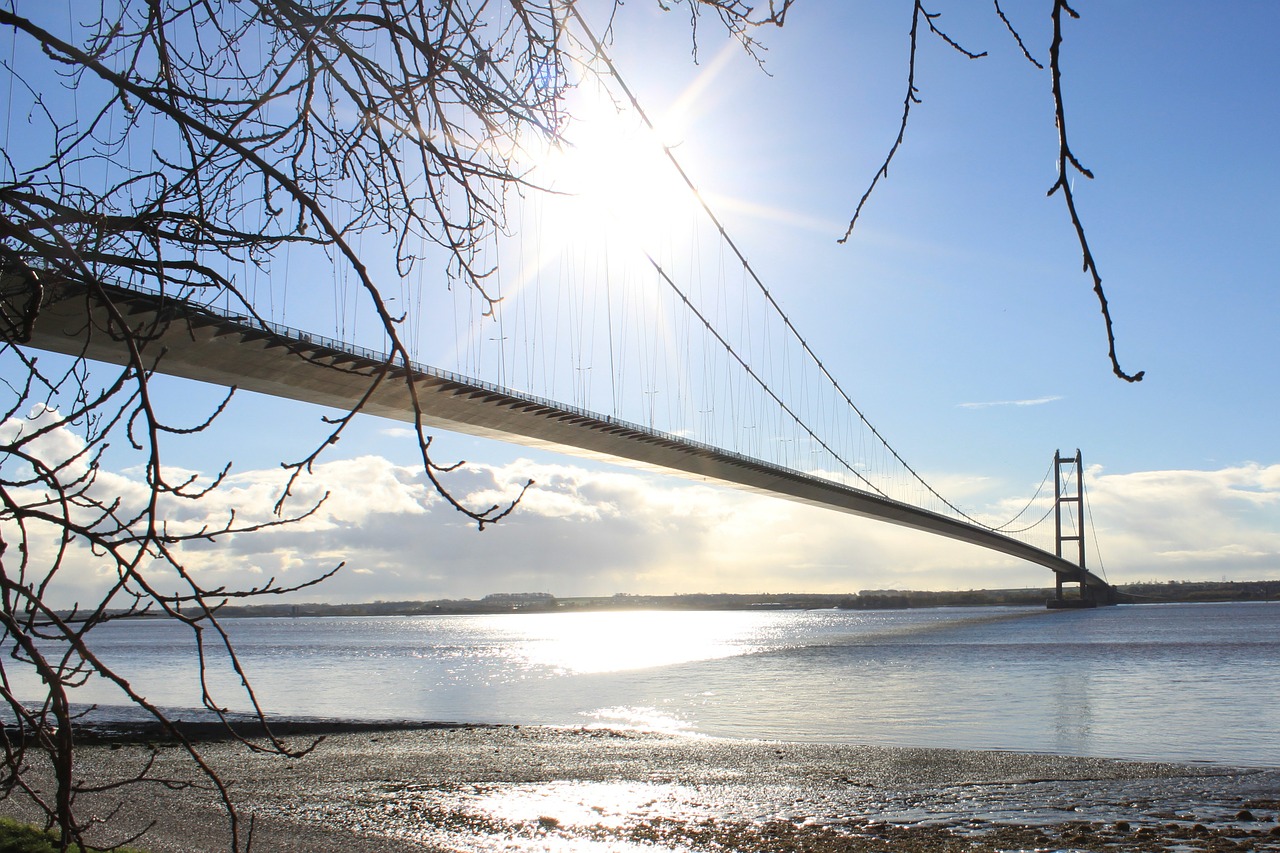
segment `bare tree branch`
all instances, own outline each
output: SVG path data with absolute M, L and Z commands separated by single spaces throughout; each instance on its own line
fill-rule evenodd
M 922 18 L 930 30 L 948 45 L 968 59 L 977 59 L 987 56 L 986 52 L 974 53 L 962 47 L 936 26 L 935 20 L 940 14 L 927 12 L 922 5 L 922 0 L 915 0 L 909 38 L 910 45 L 907 75 L 907 89 L 903 104 L 903 110 L 897 135 L 884 160 L 861 197 L 844 235 L 836 242 L 843 244 L 848 241 L 864 209 L 881 178 L 887 178 L 889 167 L 904 140 L 912 106 L 921 102 L 916 85 L 917 53 L 919 41 L 919 26 Z
M 0 3 L 0 26 L 14 41 L 0 67 L 14 97 L 7 114 L 24 141 L 0 153 L 0 376 L 0 632 L 0 707 L 7 708 L 0 796 L 25 796 L 59 829 L 64 848 L 99 825 L 75 806 L 81 793 L 126 792 L 130 784 L 167 784 L 145 760 L 128 779 L 99 784 L 76 773 L 77 691 L 94 678 L 149 714 L 183 746 L 227 808 L 232 851 L 249 843 L 223 784 L 173 722 L 98 651 L 101 625 L 161 616 L 191 632 L 203 708 L 231 727 L 228 706 L 246 706 L 263 735 L 246 742 L 254 749 L 296 756 L 315 744 L 295 746 L 276 737 L 218 612 L 225 602 L 307 590 L 342 569 L 341 561 L 297 582 L 231 587 L 205 580 L 201 545 L 305 523 L 323 511 L 327 495 L 301 502 L 302 484 L 382 383 L 403 382 L 412 406 L 421 468 L 434 491 L 481 530 L 513 512 L 532 482 L 502 502 L 473 507 L 450 490 L 450 474 L 460 466 L 435 460 L 399 317 L 386 298 L 421 263 L 439 263 L 447 277 L 475 291 L 486 314 L 498 302 L 487 252 L 504 228 L 506 193 L 526 187 L 521 160 L 531 140 L 555 140 L 562 131 L 572 42 L 564 36 L 564 0 L 245 0 L 124 0 L 67 14 L 36 0 Z M 203 476 L 172 467 L 170 446 L 207 431 L 233 400 L 233 392 L 180 424 L 165 418 L 153 374 L 165 356 L 154 345 L 174 322 L 196 329 L 180 312 L 132 313 L 117 287 L 143 288 L 173 300 L 222 301 L 265 331 L 269 325 L 242 282 L 290 251 L 318 253 L 357 284 L 389 345 L 385 363 L 368 377 L 365 398 L 330 423 L 328 436 L 287 463 L 273 515 L 189 510 L 227 488 L 230 462 Z M 53 290 L 72 292 L 84 312 L 83 339 L 112 349 L 122 367 L 104 368 L 82 358 L 41 360 L 27 348 Z M 693 18 L 710 15 L 755 55 L 757 28 L 781 25 L 792 1 L 679 0 Z M 51 603 L 87 566 L 110 581 L 66 609 Z M 104 474 L 110 446 L 136 460 L 141 474 L 127 486 Z M 367 254 L 366 234 L 393 254 L 393 274 L 384 278 Z M 217 661 L 236 676 L 234 696 L 220 695 L 209 669 Z M 17 672 L 35 673 L 45 688 L 35 697 L 16 688 Z M 56 781 L 50 794 L 31 781 L 42 766 Z
M 1059 147 L 1057 162 L 1058 176 L 1048 195 L 1061 191 L 1082 251 L 1083 270 L 1090 275 L 1103 318 L 1108 342 L 1108 355 L 1115 375 L 1128 382 L 1139 382 L 1144 378 L 1145 370 L 1132 374 L 1126 373 L 1119 364 L 1116 352 L 1116 343 L 1108 301 L 1102 286 L 1102 280 L 1086 236 L 1085 230 L 1077 209 L 1069 175 L 1069 167 L 1088 179 L 1093 179 L 1093 173 L 1084 167 L 1070 149 L 1067 135 L 1065 112 L 1061 81 L 1062 16 L 1064 12 L 1074 18 L 1080 17 L 1064 0 L 1055 0 L 1053 11 L 1053 35 L 1049 53 L 1056 126 L 1058 131 Z
M 1115 376 L 1130 382 L 1142 381 L 1145 372 L 1126 373 L 1118 362 L 1112 317 L 1098 268 L 1090 248 L 1068 176 L 1070 169 L 1092 180 L 1093 174 L 1079 162 L 1068 144 L 1061 81 L 1062 16 L 1064 12 L 1074 18 L 1080 17 L 1064 0 L 1053 0 L 1053 35 L 1048 53 L 1056 124 L 1059 142 L 1057 179 L 1047 194 L 1051 196 L 1061 189 L 1083 256 L 1083 268 L 1091 277 L 1104 321 L 1110 362 Z M 858 202 L 845 232 L 838 242 L 842 244 L 847 242 L 880 180 L 888 177 L 888 169 L 903 143 L 913 104 L 921 103 L 915 83 L 921 18 L 936 36 L 968 59 L 986 57 L 986 52 L 973 52 L 961 46 L 936 25 L 938 15 L 925 10 L 921 0 L 915 0 L 909 41 L 910 47 L 907 69 L 907 90 L 897 136 Z M 1000 6 L 999 0 L 994 0 L 994 8 L 997 16 L 1014 39 L 1023 56 L 1039 70 L 1045 66 L 1033 57 L 1019 33 Z

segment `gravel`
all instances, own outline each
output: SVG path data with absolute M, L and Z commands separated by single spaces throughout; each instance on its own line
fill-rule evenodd
M 195 747 L 224 782 L 238 813 L 238 850 L 269 851 L 565 851 L 899 851 L 1252 850 L 1280 852 L 1280 770 L 1112 761 L 1104 759 L 991 752 L 741 741 L 598 729 L 297 723 L 280 727 L 295 748 L 324 740 L 298 759 L 249 751 L 241 744 L 193 731 Z M 219 795 L 183 748 L 142 731 L 114 731 L 89 739 L 78 755 L 87 780 L 119 780 L 135 776 L 154 751 L 148 782 L 82 799 L 83 811 L 110 820 L 97 830 L 96 841 L 105 845 L 146 830 L 138 844 L 154 853 L 233 851 L 231 825 Z M 13 798 L 0 804 L 0 813 L 23 816 L 22 804 Z

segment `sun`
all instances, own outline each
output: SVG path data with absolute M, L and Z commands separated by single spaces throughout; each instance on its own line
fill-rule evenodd
M 618 102 L 599 86 L 583 87 L 575 91 L 569 104 L 570 119 L 562 138 L 539 158 L 530 175 L 530 181 L 550 192 L 544 204 L 544 232 L 555 239 L 622 242 L 652 253 L 662 243 L 679 242 L 698 206 L 697 196 L 686 183 L 669 152 L 672 143 L 662 138 L 678 132 L 675 128 L 654 129 L 632 106 Z

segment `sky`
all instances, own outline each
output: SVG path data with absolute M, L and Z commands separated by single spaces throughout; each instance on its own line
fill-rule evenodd
M 940 1 L 929 6 L 952 39 L 990 56 L 970 62 L 934 37 L 921 39 L 914 110 L 902 146 L 846 245 L 836 243 L 896 135 L 904 91 L 911 4 L 798 0 L 782 28 L 762 31 L 763 70 L 704 19 L 693 60 L 687 16 L 635 0 L 615 20 L 611 53 L 622 74 L 788 314 L 868 417 L 910 464 L 952 500 L 981 509 L 1017 504 L 1035 489 L 1055 451 L 1082 451 L 1095 538 L 1088 561 L 1112 581 L 1280 578 L 1280 456 L 1275 443 L 1280 373 L 1280 172 L 1273 155 L 1280 132 L 1280 59 L 1271 43 L 1280 9 L 1271 2 L 1131 4 L 1079 0 L 1062 48 L 1067 124 L 1073 150 L 1096 176 L 1073 185 L 1114 314 L 1120 364 L 1146 378 L 1132 385 L 1112 376 L 1098 308 L 1062 198 L 1048 198 L 1058 152 L 1047 73 L 1029 65 L 990 8 Z M 324 458 L 299 497 L 331 495 L 317 515 L 292 527 L 220 541 L 189 555 L 203 577 L 236 585 L 297 581 L 345 561 L 338 575 L 299 596 L 314 602 L 478 597 L 497 592 L 542 591 L 560 596 L 716 592 L 853 592 L 865 589 L 956 589 L 1049 586 L 1049 572 L 979 548 L 859 518 L 704 483 L 444 432 L 433 446 L 441 461 L 467 460 L 449 487 L 475 504 L 501 499 L 531 477 L 537 483 L 511 518 L 481 532 L 432 494 L 416 463 L 416 446 L 402 424 L 363 417 Z M 192 512 L 211 519 L 234 507 L 241 518 L 266 518 L 279 490 L 281 461 L 297 459 L 326 434 L 320 409 L 242 393 L 206 437 L 173 446 L 170 462 L 205 476 L 234 461 L 227 485 Z M 1035 57 L 1047 57 L 1049 3 L 1023 3 L 1012 15 Z M 157 382 L 175 414 L 208 410 L 218 391 L 166 378 Z M 295 296 L 284 323 L 333 332 Z M 139 471 L 122 455 L 110 475 L 123 494 L 137 488 Z M 73 586 L 96 584 L 93 561 L 84 557 Z M 590 139 L 586 118 L 567 135 Z

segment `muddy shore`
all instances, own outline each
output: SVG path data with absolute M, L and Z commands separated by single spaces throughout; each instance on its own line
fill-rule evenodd
M 253 851 L 389 853 L 393 851 L 776 851 L 1247 850 L 1280 852 L 1280 769 L 1240 769 L 992 752 L 735 741 L 610 730 L 450 726 L 414 727 L 311 724 L 291 727 L 294 745 L 322 735 L 325 741 L 302 759 L 254 754 L 241 745 L 198 732 L 198 749 L 226 782 L 240 814 L 241 850 L 251 834 Z M 148 754 L 146 740 L 157 746 L 151 784 L 97 797 L 90 807 L 103 817 L 119 806 L 100 844 L 151 827 L 138 843 L 154 853 L 230 851 L 230 824 L 214 790 L 198 776 L 184 750 L 137 731 L 105 733 L 84 746 L 80 758 L 88 779 L 117 779 L 136 773 Z M 21 814 L 16 803 L 0 803 L 0 814 Z

